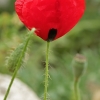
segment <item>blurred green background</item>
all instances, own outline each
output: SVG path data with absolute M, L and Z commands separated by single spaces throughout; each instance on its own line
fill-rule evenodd
M 100 0 L 86 0 L 86 9 L 85 13 L 83 17 L 80 21 L 68 34 L 61 38 L 55 41 L 51 42 L 50 49 L 50 54 L 49 58 L 50 66 L 49 68 L 51 80 L 50 78 L 49 83 L 49 88 L 48 92 L 50 100 L 71 100 L 72 94 L 73 77 L 72 60 L 76 53 L 80 53 L 84 55 L 87 59 L 88 66 L 86 72 L 82 78 L 80 82 L 80 91 L 82 100 L 100 100 L 100 4 Z M 10 50 L 12 50 L 18 46 L 23 40 L 28 31 L 25 27 L 20 21 L 14 11 L 14 4 L 15 0 L 0 0 L 0 73 L 13 75 L 12 74 L 5 66 L 5 62 L 6 58 L 10 54 Z M 43 97 L 44 81 L 45 53 L 46 49 L 46 42 L 36 36 L 33 36 L 33 38 L 30 44 L 29 49 L 29 55 L 27 56 L 28 60 L 25 64 L 23 68 L 21 68 L 18 74 L 18 78 L 20 79 L 24 82 L 35 91 L 40 98 L 42 98 Z

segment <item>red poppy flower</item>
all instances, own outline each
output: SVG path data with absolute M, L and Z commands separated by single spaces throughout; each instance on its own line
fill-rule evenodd
M 36 28 L 36 32 L 37 36 L 41 37 L 43 40 L 50 41 L 54 40 L 58 38 L 59 38 L 64 35 L 73 28 L 82 16 L 84 12 L 85 8 L 85 5 L 84 0 L 16 0 L 15 5 L 15 9 L 20 19 L 25 25 L 28 29 Z

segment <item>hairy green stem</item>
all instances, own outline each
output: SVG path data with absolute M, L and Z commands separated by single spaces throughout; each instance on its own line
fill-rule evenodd
M 20 56 L 16 64 L 15 70 L 13 74 L 12 78 L 7 90 L 3 100 L 6 100 L 10 91 L 12 85 L 18 71 L 21 66 L 21 62 L 25 53 L 30 39 L 34 31 L 34 30 L 33 28 L 31 32 L 30 30 L 29 36 L 26 41 L 22 51 L 20 54 Z
M 74 82 L 74 99 L 76 100 L 80 100 L 79 91 L 79 87 L 78 86 L 79 84 L 78 83 L 79 79 L 75 79 Z
M 45 83 L 44 87 L 45 85 L 44 92 L 44 100 L 47 100 L 47 96 L 48 92 L 47 94 L 48 86 L 48 80 L 49 72 L 48 68 L 49 64 L 48 58 L 49 56 L 49 46 L 50 42 L 47 42 L 47 46 L 46 55 L 46 61 L 45 74 Z

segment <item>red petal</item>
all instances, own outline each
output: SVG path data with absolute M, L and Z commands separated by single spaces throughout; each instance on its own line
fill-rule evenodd
M 57 29 L 57 34 L 55 38 L 56 39 L 62 36 L 72 29 L 76 24 L 82 16 L 84 12 L 85 6 L 84 0 L 16 0 L 15 7 L 16 11 L 18 15 L 21 20 L 25 25 L 27 27 L 30 29 L 34 28 L 35 27 L 37 29 L 36 34 L 40 37 L 45 40 L 47 40 L 49 31 L 51 29 Z
M 25 0 L 16 0 L 15 4 L 15 8 L 18 15 L 19 16 L 21 17 L 19 17 L 23 23 L 24 19 L 22 13 L 23 3 L 24 5 Z

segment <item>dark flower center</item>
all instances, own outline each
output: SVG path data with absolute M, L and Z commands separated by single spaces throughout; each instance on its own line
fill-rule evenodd
M 57 29 L 56 29 L 53 28 L 49 30 L 48 36 L 47 40 L 48 42 L 53 41 L 57 34 Z

